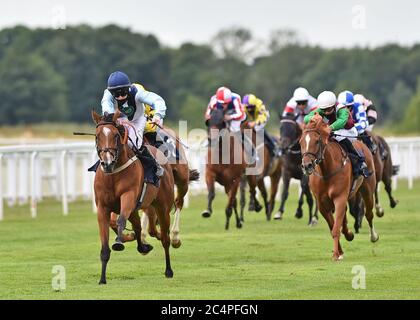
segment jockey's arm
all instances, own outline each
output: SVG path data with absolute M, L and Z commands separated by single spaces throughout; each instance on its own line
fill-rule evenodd
M 231 114 L 232 115 L 226 116 L 226 117 L 228 121 L 235 120 L 239 120 L 244 117 L 244 112 L 243 108 L 238 99 L 233 102 L 234 103 L 234 107 L 235 113 Z
M 305 124 L 309 123 L 311 119 L 312 119 L 315 114 L 315 113 L 319 113 L 321 115 L 323 114 L 321 109 L 318 108 L 312 111 L 307 115 L 304 118 L 304 122 Z
M 269 118 L 269 113 L 266 109 L 264 104 L 261 101 L 261 104 L 256 106 L 257 108 L 256 113 L 257 111 L 257 116 L 255 120 L 256 124 L 256 128 L 254 129 L 258 130 L 264 128 Z
M 337 111 L 337 118 L 335 122 L 330 125 L 331 130 L 334 131 L 340 130 L 345 128 L 347 122 L 350 116 L 349 110 L 346 108 L 342 108 Z
M 105 114 L 105 112 L 109 114 L 115 113 L 115 100 L 109 90 L 106 89 L 105 88 L 103 97 L 101 101 L 102 110 L 102 114 Z
M 356 117 L 357 123 L 355 123 L 355 127 L 357 130 L 359 134 L 363 133 L 369 125 L 369 122 L 368 122 L 366 113 L 363 105 L 358 105 L 356 111 Z
M 145 91 L 139 91 L 136 95 L 136 102 L 140 102 L 141 103 L 150 105 L 154 111 L 154 117 L 158 116 L 161 120 L 163 120 L 166 114 L 166 109 L 167 109 L 165 101 L 163 98 L 155 93 L 149 91 L 143 90 Z
M 282 116 L 283 117 L 285 117 L 291 114 L 295 114 L 295 108 L 292 106 L 288 104 L 287 104 L 284 109 Z

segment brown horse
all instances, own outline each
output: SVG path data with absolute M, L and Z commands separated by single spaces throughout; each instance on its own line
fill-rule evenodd
M 279 183 L 282 173 L 282 159 L 279 157 L 273 157 L 268 148 L 263 142 L 261 144 L 255 147 L 258 157 L 262 164 L 255 164 L 264 166 L 261 171 L 262 173 L 258 175 L 254 175 L 254 174 L 243 177 L 240 184 L 240 195 L 241 221 L 244 221 L 245 193 L 246 181 L 250 187 L 250 194 L 249 211 L 255 211 L 259 212 L 262 208 L 256 197 L 256 185 L 261 193 L 264 203 L 267 222 L 271 220 L 271 216 L 274 206 Z M 270 200 L 267 199 L 268 195 L 264 180 L 265 177 L 270 177 L 271 186 L 270 195 Z M 254 147 L 256 143 L 256 135 L 254 130 L 252 138 Z
M 116 122 L 122 114 L 118 111 L 113 115 L 102 117 L 92 110 L 92 117 L 97 126 L 96 131 L 96 147 L 102 168 L 97 170 L 94 183 L 95 199 L 98 210 L 97 216 L 102 247 L 100 256 L 102 263 L 102 268 L 100 284 L 106 284 L 106 269 L 110 256 L 109 239 L 110 217 L 112 211 L 120 215 L 117 220 L 118 236 L 111 248 L 115 251 L 125 250 L 123 233 L 128 219 L 133 226 L 138 245 L 137 250 L 142 254 L 147 254 L 153 247 L 141 242 L 141 224 L 138 209 L 153 208 L 156 212 L 161 228 L 161 241 L 165 252 L 166 266 L 165 273 L 166 277 L 174 277 L 170 262 L 169 250 L 170 242 L 169 232 L 170 220 L 170 211 L 173 204 L 173 195 L 174 183 L 171 167 L 167 164 L 163 164 L 164 174 L 160 179 L 159 189 L 152 185 L 144 183 L 144 172 L 143 167 L 137 157 L 127 144 L 127 131 L 122 135 Z M 159 155 L 154 147 L 149 147 L 150 152 L 155 156 Z
M 168 156 L 174 179 L 177 190 L 175 201 L 175 211 L 173 224 L 171 228 L 171 243 L 174 248 L 178 248 L 181 246 L 180 233 L 180 214 L 184 205 L 184 199 L 188 191 L 190 182 L 197 181 L 199 180 L 199 171 L 189 169 L 189 166 L 185 150 L 178 135 L 171 129 L 164 127 L 165 132 L 163 139 L 166 143 L 168 138 L 173 140 L 176 150 L 167 150 L 172 152 L 166 156 Z M 160 239 L 160 234 L 156 228 L 156 216 L 154 215 L 152 210 L 146 210 L 142 217 L 142 242 L 146 244 L 146 230 L 148 229 L 150 235 L 159 239 Z M 176 154 L 172 154 L 173 151 Z
M 375 189 L 376 183 L 374 174 L 367 178 L 361 176 L 355 181 L 353 181 L 352 174 L 352 166 L 347 155 L 338 143 L 329 139 L 330 135 L 330 129 L 319 114 L 315 115 L 304 129 L 300 142 L 302 154 L 302 168 L 305 174 L 309 175 L 309 185 L 315 196 L 317 203 L 319 209 L 329 226 L 334 242 L 333 259 L 337 261 L 342 259 L 344 253 L 340 244 L 340 232 L 342 232 L 348 241 L 352 241 L 354 237 L 353 233 L 348 229 L 346 216 L 347 204 L 348 199 L 353 197 L 359 189 L 363 198 L 366 211 L 366 215 L 370 228 L 371 241 L 376 242 L 379 238 L 374 228 L 373 221 L 373 211 L 374 201 L 373 196 Z M 374 171 L 374 165 L 371 153 L 365 145 L 357 141 L 355 145 L 358 149 L 362 149 L 365 155 L 367 165 L 370 171 Z M 333 211 L 336 215 L 334 221 Z
M 212 214 L 212 203 L 215 197 L 215 181 L 223 186 L 229 198 L 225 211 L 226 215 L 226 220 L 225 229 L 229 230 L 229 222 L 233 211 L 235 212 L 236 222 L 236 227 L 241 229 L 242 225 L 237 209 L 237 201 L 236 196 L 241 179 L 247 166 L 244 157 L 244 152 L 241 141 L 241 131 L 236 134 L 231 134 L 227 128 L 226 122 L 224 120 L 224 111 L 216 109 L 212 111 L 208 122 L 209 136 L 209 142 L 206 167 L 206 181 L 208 192 L 208 204 L 207 209 L 201 213 L 204 218 L 209 218 Z
M 383 137 L 376 135 L 372 135 L 372 138 L 378 147 L 376 151 L 373 155 L 373 157 L 375 168 L 376 183 L 375 194 L 375 204 L 376 214 L 379 218 L 384 216 L 384 210 L 380 204 L 378 193 L 378 186 L 381 181 L 385 184 L 385 189 L 389 198 L 391 208 L 395 208 L 398 204 L 398 200 L 395 200 L 392 195 L 392 177 L 398 173 L 399 168 L 398 166 L 394 166 L 392 162 L 391 151 L 388 145 Z M 357 197 L 349 206 L 353 209 L 349 210 L 355 219 L 355 228 L 357 234 L 361 227 L 364 210 L 363 204 L 360 197 Z

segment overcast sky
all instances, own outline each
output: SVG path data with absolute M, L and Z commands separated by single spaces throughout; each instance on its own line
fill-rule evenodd
M 221 28 L 239 25 L 249 28 L 256 37 L 266 39 L 272 30 L 285 28 L 294 29 L 310 44 L 319 44 L 326 47 L 352 46 L 357 45 L 370 47 L 392 42 L 407 45 L 420 42 L 420 0 L 400 0 L 396 1 L 380 0 L 316 0 L 312 1 L 296 0 L 283 1 L 279 0 L 207 0 L 203 1 L 199 0 L 132 0 L 128 1 L 120 0 L 63 0 L 59 1 L 49 0 L 1 0 L 0 13 L 0 29 L 20 24 L 32 27 L 51 27 L 63 25 L 73 25 L 83 23 L 95 26 L 101 26 L 111 23 L 130 28 L 135 31 L 155 34 L 165 45 L 177 46 L 186 41 L 205 43 Z

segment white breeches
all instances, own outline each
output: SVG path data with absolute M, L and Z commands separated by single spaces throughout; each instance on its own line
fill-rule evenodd
M 132 146 L 131 140 L 134 144 L 136 144 L 137 149 L 141 147 L 143 142 L 143 135 L 147 119 L 145 119 L 147 118 L 143 116 L 138 119 L 134 121 L 129 121 L 132 126 L 128 126 L 130 141 L 129 139 L 128 143 L 131 148 Z
M 232 120 L 231 119 L 229 128 L 230 132 L 239 132 L 240 130 L 241 122 L 243 121 L 239 120 Z
M 354 127 L 350 128 L 352 129 L 343 129 L 335 131 L 334 134 L 336 134 L 336 136 L 334 136 L 335 140 L 339 141 L 339 142 L 347 138 L 351 141 L 354 141 L 358 136 L 358 132 L 356 128 Z

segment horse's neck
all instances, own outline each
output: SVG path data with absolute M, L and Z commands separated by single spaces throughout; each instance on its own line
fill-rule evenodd
M 328 175 L 329 171 L 334 170 L 335 166 L 334 164 L 342 160 L 341 152 L 336 152 L 341 150 L 338 144 L 339 143 L 329 141 L 325 147 L 324 158 L 319 165 L 322 175 Z

